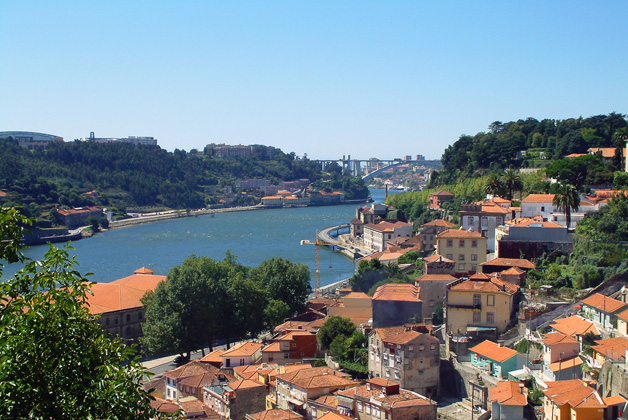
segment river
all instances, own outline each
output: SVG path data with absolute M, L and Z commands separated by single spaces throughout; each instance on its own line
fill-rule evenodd
M 231 251 L 242 264 L 253 267 L 270 258 L 279 257 L 309 265 L 313 284 L 314 278 L 314 245 L 299 245 L 302 239 L 314 240 L 318 229 L 348 222 L 355 217 L 356 204 L 345 205 L 272 209 L 217 214 L 213 216 L 187 217 L 139 225 L 98 233 L 94 237 L 73 242 L 70 255 L 75 256 L 79 265 L 78 270 L 82 273 L 94 273 L 89 277 L 92 281 L 109 282 L 133 274 L 134 270 L 144 266 L 154 270 L 156 274 L 166 275 L 173 267 L 179 265 L 190 255 L 206 256 L 218 260 L 223 259 L 227 250 Z M 352 276 L 356 264 L 350 258 L 321 246 L 321 286 Z M 49 248 L 46 244 L 27 248 L 24 255 L 32 259 L 41 259 Z M 383 202 L 385 191 L 378 189 L 370 189 L 374 202 Z M 5 265 L 3 278 L 11 277 L 20 266 L 15 264 Z

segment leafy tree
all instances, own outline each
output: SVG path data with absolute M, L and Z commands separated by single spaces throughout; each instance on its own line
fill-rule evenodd
M 561 211 L 565 213 L 566 217 L 566 221 L 567 227 L 570 227 L 571 219 L 571 211 L 577 211 L 579 207 L 580 203 L 580 199 L 579 195 L 577 191 L 572 185 L 568 184 L 562 184 L 555 195 L 553 200 L 553 204 Z
M 55 419 L 98 418 L 119 419 L 154 419 L 154 413 L 150 406 L 150 396 L 141 389 L 142 378 L 146 373 L 135 356 L 135 349 L 126 346 L 117 338 L 110 339 L 98 324 L 84 303 L 91 283 L 74 268 L 75 262 L 69 258 L 67 249 L 59 250 L 52 245 L 42 261 L 32 261 L 24 257 L 18 245 L 24 219 L 14 209 L 1 208 L 0 213 L 0 234 L 0 255 L 10 262 L 22 261 L 26 266 L 12 278 L 0 284 L 0 393 L 0 410 L 6 418 Z
M 433 316 L 432 321 L 433 325 L 439 325 L 443 324 L 444 320 L 444 311 L 442 305 L 438 305 L 435 310 Z
M 317 342 L 324 348 L 330 348 L 331 343 L 338 337 L 341 336 L 350 337 L 356 330 L 356 328 L 349 318 L 345 318 L 338 316 L 332 316 L 326 320 L 326 322 L 322 325 L 317 334 Z
M 387 278 L 389 274 L 385 266 L 377 259 L 372 259 L 369 261 L 361 260 L 359 264 L 357 273 L 351 277 L 350 282 L 353 291 L 367 293 L 373 285 Z

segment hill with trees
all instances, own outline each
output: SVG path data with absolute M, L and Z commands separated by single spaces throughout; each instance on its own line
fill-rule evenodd
M 367 198 L 368 190 L 359 178 L 353 178 L 337 171 L 323 173 L 317 162 L 267 146 L 255 146 L 261 152 L 252 157 L 227 159 L 216 156 L 210 147 L 201 152 L 194 149 L 189 152 L 177 149 L 173 153 L 156 146 L 136 146 L 125 143 L 104 144 L 78 141 L 50 144 L 46 150 L 28 150 L 20 146 L 16 140 L 0 138 L 0 190 L 7 193 L 3 204 L 11 206 L 20 205 L 27 216 L 37 218 L 38 227 L 47 227 L 54 224 L 54 206 L 75 207 L 98 204 L 123 212 L 128 208 L 148 207 L 180 209 L 201 208 L 219 204 L 218 196 L 229 191 L 238 192 L 234 187 L 235 181 L 253 178 L 265 178 L 275 183 L 308 178 L 314 186 L 324 190 L 334 189 L 343 191 L 348 199 Z M 255 204 L 250 194 L 234 194 L 233 206 Z M 97 200 L 84 194 L 95 189 L 101 197 Z

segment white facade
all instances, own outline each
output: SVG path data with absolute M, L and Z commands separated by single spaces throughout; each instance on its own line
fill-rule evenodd
M 394 223 L 386 222 L 381 222 L 377 224 L 368 224 L 364 226 L 363 240 L 365 244 L 375 251 L 380 252 L 386 249 L 386 242 L 399 237 L 411 237 L 413 228 L 413 225 L 409 223 L 399 222 Z

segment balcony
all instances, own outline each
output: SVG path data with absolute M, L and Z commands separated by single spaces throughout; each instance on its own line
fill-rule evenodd
M 447 307 L 450 308 L 461 309 L 480 310 L 481 308 L 481 303 L 465 304 L 455 304 L 447 303 Z

